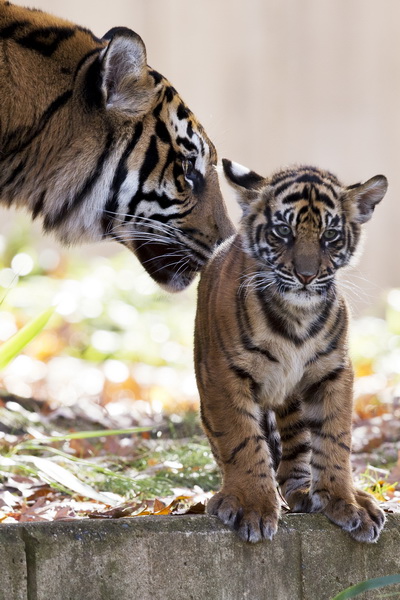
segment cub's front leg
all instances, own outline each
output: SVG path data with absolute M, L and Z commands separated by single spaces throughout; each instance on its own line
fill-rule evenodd
M 251 378 L 236 375 L 233 381 L 220 381 L 214 386 L 212 381 L 198 381 L 200 390 L 202 422 L 215 457 L 221 469 L 223 482 L 221 490 L 212 497 L 207 506 L 207 512 L 220 518 L 222 522 L 232 528 L 244 541 L 257 542 L 267 538 L 271 540 L 277 530 L 280 506 L 271 455 L 262 430 L 261 411 L 255 402 L 255 386 Z
M 377 541 L 385 521 L 384 513 L 370 495 L 355 488 L 352 478 L 350 458 L 351 433 L 352 395 L 353 372 L 350 365 L 336 367 L 318 383 L 310 387 L 304 398 L 304 419 L 311 432 L 311 487 L 310 492 L 311 510 L 321 512 L 351 535 L 356 541 L 371 542 Z

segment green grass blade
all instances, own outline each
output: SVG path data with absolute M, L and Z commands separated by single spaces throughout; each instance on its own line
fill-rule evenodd
M 75 432 L 59 436 L 48 436 L 39 438 L 34 441 L 41 443 L 52 443 L 60 441 L 76 440 L 81 439 L 85 439 L 108 436 L 121 435 L 127 435 L 134 434 L 151 431 L 154 427 L 136 427 L 132 428 L 123 429 L 115 430 L 95 430 Z
M 45 326 L 54 312 L 55 307 L 51 307 L 40 314 L 35 318 L 30 321 L 8 340 L 0 346 L 0 370 L 2 370 L 11 360 L 17 356 L 20 352 Z
M 400 574 L 394 574 L 396 575 L 391 575 L 372 579 L 365 581 L 346 589 L 333 598 L 332 600 L 345 600 L 353 598 L 366 591 L 380 588 L 389 585 L 393 584 L 400 583 Z
M 18 443 L 15 448 L 17 449 L 30 449 L 34 446 L 36 449 L 40 446 L 46 445 L 59 442 L 63 442 L 71 440 L 78 440 L 110 436 L 121 435 L 131 435 L 150 431 L 154 428 L 147 426 L 145 427 L 138 427 L 114 430 L 93 430 L 76 432 L 55 436 L 45 436 L 35 437 L 34 440 L 29 440 Z

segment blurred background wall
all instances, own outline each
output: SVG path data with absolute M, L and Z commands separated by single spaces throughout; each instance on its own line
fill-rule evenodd
M 389 179 L 389 193 L 367 227 L 367 240 L 363 257 L 356 270 L 345 277 L 361 290 L 351 295 L 354 311 L 358 314 L 373 306 L 377 307 L 384 289 L 400 285 L 399 244 L 400 202 L 396 199 L 400 191 L 400 48 L 400 5 L 398 0 L 300 0 L 200 0 L 112 0 L 33 0 L 31 5 L 84 25 L 100 36 L 113 26 L 124 25 L 136 30 L 146 42 L 149 64 L 168 77 L 201 121 L 218 149 L 220 157 L 228 157 L 265 175 L 281 166 L 296 162 L 310 163 L 332 170 L 347 185 L 383 172 Z M 228 188 L 222 184 L 234 220 L 239 214 Z M 10 213 L 1 212 L 0 228 L 6 228 L 11 218 Z M 16 0 L 17 4 L 26 5 L 29 0 Z M 95 252 L 104 251 L 100 245 Z

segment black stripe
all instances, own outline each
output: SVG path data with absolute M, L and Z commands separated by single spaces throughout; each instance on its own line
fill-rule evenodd
M 318 316 L 316 320 L 312 323 L 307 332 L 307 338 L 311 337 L 315 337 L 322 329 L 326 323 L 326 322 L 329 317 L 331 310 L 333 302 L 332 300 L 327 300 L 325 304 L 323 312 Z
M 172 102 L 172 101 L 174 97 L 177 93 L 174 87 L 170 85 L 169 85 L 165 87 L 165 93 L 164 95 L 165 99 L 168 103 Z
M 325 422 L 325 419 L 318 420 L 318 419 L 313 420 L 311 419 L 307 419 L 306 421 L 305 419 L 305 424 L 311 431 L 316 432 L 320 431 L 320 430 L 323 426 Z
M 323 181 L 319 175 L 319 174 L 304 173 L 295 179 L 296 183 L 310 183 L 321 184 L 324 182 Z
M 143 162 L 139 172 L 139 180 L 138 191 L 131 199 L 129 205 L 128 214 L 125 218 L 125 221 L 129 221 L 135 213 L 136 208 L 140 201 L 145 200 L 158 203 L 162 209 L 172 204 L 171 200 L 165 195 L 157 196 L 155 193 L 151 194 L 145 194 L 142 190 L 144 184 L 151 173 L 155 168 L 159 160 L 159 155 L 157 147 L 157 137 L 154 133 L 150 139 L 149 144 L 145 153 Z M 165 203 L 162 207 L 163 199 Z M 171 216 L 168 216 L 168 220 L 170 220 Z M 160 221 L 162 219 L 156 219 Z
M 103 150 L 97 161 L 95 168 L 83 184 L 73 199 L 69 203 L 65 202 L 58 212 L 51 215 L 46 215 L 44 222 L 44 226 L 45 230 L 50 230 L 60 225 L 70 214 L 72 212 L 78 208 L 90 193 L 98 180 L 101 177 L 104 165 L 110 153 L 110 149 L 113 144 L 113 133 L 109 132 L 105 141 L 103 142 L 104 146 Z
M 172 145 L 171 137 L 167 128 L 164 122 L 159 119 L 158 119 L 156 123 L 155 130 L 156 134 L 160 140 L 164 143 L 168 145 Z
M 203 423 L 205 427 L 211 436 L 216 437 L 221 437 L 225 435 L 225 433 L 221 431 L 217 431 L 212 428 L 209 422 L 204 413 L 203 405 L 204 404 L 200 403 L 200 416 Z
M 258 224 L 255 229 L 254 235 L 253 236 L 254 244 L 259 247 L 261 244 L 261 238 L 264 227 L 264 224 Z
M 297 437 L 301 436 L 304 432 L 304 430 L 298 429 L 296 429 L 292 430 L 292 426 L 289 426 L 284 428 L 280 430 L 280 436 L 282 443 L 286 443 L 292 440 Z M 297 422 L 293 427 L 295 428 L 297 426 Z
M 265 411 L 261 425 L 264 435 L 266 441 L 272 458 L 274 471 L 277 471 L 282 455 L 281 439 L 276 426 L 275 414 L 271 411 Z
M 189 121 L 188 120 L 186 132 L 189 137 L 192 138 L 194 134 L 192 123 Z M 202 149 L 202 156 L 204 156 L 204 145 L 201 139 L 202 138 L 200 138 Z
M 324 458 L 328 458 L 329 456 L 326 452 L 320 449 L 319 449 L 312 447 L 312 453 L 318 456 L 322 456 Z
M 289 179 L 284 181 L 284 182 L 279 185 L 274 189 L 274 194 L 276 198 L 278 196 L 287 190 L 288 188 L 292 186 L 295 181 L 292 175 L 290 175 Z
M 248 372 L 240 367 L 239 367 L 233 363 L 231 358 L 229 356 L 229 366 L 232 371 L 241 379 L 245 379 L 249 380 L 253 383 L 256 384 L 249 372 Z
M 157 147 L 157 137 L 153 134 L 150 139 L 148 147 L 145 153 L 143 162 L 139 172 L 139 188 L 141 189 L 148 178 L 150 174 L 154 169 L 158 163 L 159 159 L 159 155 Z
M 35 220 L 39 214 L 43 211 L 44 203 L 45 198 L 47 190 L 43 190 L 41 194 L 38 199 L 35 203 L 32 212 L 32 219 Z
M 236 318 L 239 326 L 240 340 L 244 347 L 246 351 L 260 354 L 272 362 L 278 363 L 279 361 L 266 349 L 258 346 L 254 344 L 247 332 L 249 329 L 249 320 L 246 308 L 246 306 L 240 302 L 240 297 L 236 297 Z M 245 324 L 242 322 L 245 321 Z
M 187 139 L 180 136 L 177 136 L 176 139 L 176 143 L 181 146 L 182 146 L 188 150 L 189 152 L 194 151 L 197 153 L 197 146 L 196 146 L 191 142 Z
M 335 205 L 331 198 L 326 194 L 321 191 L 316 189 L 317 196 L 317 200 L 324 203 L 327 206 L 332 209 L 335 209 Z
M 35 29 L 23 37 L 15 40 L 20 45 L 30 50 L 36 51 L 46 57 L 51 57 L 57 50 L 61 43 L 75 35 L 76 31 L 74 28 L 68 27 L 44 27 L 42 28 Z
M 319 358 L 327 356 L 337 349 L 340 341 L 345 330 L 347 326 L 346 312 L 343 306 L 341 306 L 338 311 L 337 315 L 333 324 L 329 331 L 327 333 L 325 337 L 327 339 L 331 338 L 328 345 L 324 350 L 317 353 L 308 361 L 305 366 L 309 366 L 311 364 L 316 362 Z M 336 334 L 332 337 L 331 337 L 334 332 Z
M 194 228 L 180 228 L 180 232 L 184 239 L 185 238 L 186 238 L 191 241 L 195 240 L 197 246 L 203 249 L 207 252 L 210 252 L 210 246 L 202 241 L 198 240 L 196 236 L 201 235 L 201 231 Z
M 279 485 L 282 486 L 289 481 L 293 480 L 295 481 L 299 481 L 303 480 L 308 482 L 309 481 L 310 473 L 308 472 L 306 473 L 297 475 L 292 473 L 287 476 L 278 478 Z
M 96 110 L 102 109 L 105 105 L 105 100 L 102 85 L 103 78 L 102 73 L 102 66 L 99 55 L 88 67 L 85 74 L 83 93 L 83 97 L 88 108 L 93 110 L 98 109 Z M 83 63 L 92 54 L 99 53 L 99 49 L 96 49 L 87 54 L 81 62 Z M 76 73 L 78 73 L 77 69 Z
M 114 175 L 109 198 L 107 200 L 102 218 L 102 226 L 105 234 L 109 231 L 112 226 L 114 219 L 118 216 L 118 210 L 119 206 L 118 201 L 118 195 L 122 185 L 126 179 L 128 174 L 127 161 L 134 148 L 142 135 L 143 129 L 143 123 L 139 122 L 136 126 L 132 137 L 125 149 L 120 159 Z M 111 213 L 117 213 L 117 214 L 109 214 Z
M 153 78 L 155 83 L 155 85 L 157 85 L 163 80 L 163 76 L 161 74 L 154 70 L 150 69 L 149 72 L 149 76 L 150 74 Z
M 93 55 L 96 54 L 100 54 L 100 53 L 103 48 L 99 47 L 93 49 L 89 51 L 84 55 L 82 57 L 77 64 L 74 74 L 74 80 L 76 79 L 82 66 L 87 60 L 89 58 Z
M 3 40 L 12 38 L 16 35 L 15 34 L 18 29 L 22 29 L 30 24 L 30 22 L 28 21 L 18 21 L 20 22 L 15 22 L 8 25 L 2 28 L 0 28 L 0 39 L 4 39 Z
M 294 203 L 302 200 L 307 200 L 307 198 L 304 194 L 304 191 L 300 192 L 294 192 L 286 196 L 282 201 L 283 205 L 284 204 Z
M 315 462 L 316 461 L 312 460 L 310 462 L 311 467 L 312 467 L 318 470 L 325 470 L 326 467 L 325 466 Z
M 290 179 L 292 183 L 293 182 L 298 174 L 298 171 L 295 171 L 291 169 L 286 169 L 288 170 L 281 171 L 272 176 L 271 180 L 270 182 L 272 186 L 275 186 L 281 183 L 286 182 Z
M 245 410 L 245 409 L 234 406 L 235 412 L 243 416 L 250 418 L 258 423 L 259 421 L 259 419 L 249 411 Z
M 282 440 L 284 440 L 284 436 L 288 435 L 293 434 L 293 436 L 299 435 L 304 432 L 304 430 L 308 428 L 307 421 L 306 421 L 300 418 L 300 419 L 290 424 L 280 428 L 280 435 L 282 436 Z
M 329 316 L 333 301 L 332 299 L 326 300 L 323 312 L 312 322 L 303 336 L 299 336 L 295 334 L 288 323 L 286 322 L 285 317 L 281 310 L 277 310 L 272 303 L 270 298 L 265 298 L 262 290 L 258 289 L 257 292 L 257 296 L 262 308 L 265 317 L 272 331 L 293 342 L 298 347 L 304 344 L 308 339 L 316 336 L 323 328 Z
M 234 461 L 236 456 L 240 451 L 246 447 L 251 438 L 252 437 L 248 436 L 239 444 L 232 450 L 230 457 L 226 462 L 226 464 L 230 464 Z
M 246 233 L 250 241 L 251 246 L 253 253 L 254 256 L 256 256 L 255 242 L 254 237 L 254 226 L 253 228 L 254 223 L 257 218 L 258 214 L 254 213 L 247 218 L 245 223 L 246 229 Z
M 289 452 L 285 452 L 283 453 L 281 458 L 282 462 L 285 461 L 291 461 L 295 459 L 301 454 L 303 454 L 307 452 L 311 449 L 310 443 L 301 443 L 291 448 Z
M 8 150 L 8 154 L 18 153 L 25 149 L 43 130 L 51 118 L 68 102 L 72 95 L 72 90 L 67 90 L 53 101 L 44 112 L 40 118 L 38 124 L 35 129 L 24 142 L 19 143 L 15 148 Z M 8 137 L 8 141 L 3 144 L 4 149 L 7 147 L 7 143 L 17 136 L 20 137 L 16 132 L 11 132 Z
M 2 188 L 9 187 L 23 170 L 25 166 L 25 162 L 24 161 L 20 161 L 17 166 L 12 172 L 2 186 Z
M 177 157 L 177 154 L 174 149 L 172 145 L 168 148 L 168 153 L 163 167 L 160 173 L 159 180 L 159 182 L 160 186 L 162 182 L 165 175 L 165 173 L 170 164 L 175 162 Z
M 152 214 L 151 216 L 151 220 L 166 224 L 171 220 L 182 219 L 193 212 L 194 206 L 192 206 L 189 210 L 182 212 L 177 212 L 166 215 L 158 213 Z M 158 197 L 155 196 L 151 201 L 158 202 Z M 175 203 L 170 202 L 174 205 Z
M 188 198 L 181 200 L 174 198 L 171 199 L 168 195 L 163 193 L 159 195 L 155 192 L 146 193 L 139 190 L 131 200 L 130 207 L 137 206 L 141 201 L 145 201 L 157 204 L 161 209 L 166 209 L 172 206 L 181 206 L 183 209 L 187 203 Z M 175 213 L 180 215 L 184 213 L 182 213 Z M 189 210 L 192 211 L 194 206 Z M 128 216 L 125 220 L 129 220 Z M 132 218 L 132 212 L 131 215 Z
M 322 493 L 330 495 L 330 491 L 325 488 L 317 488 L 312 491 L 312 495 L 316 494 L 320 494 Z
M 275 410 L 276 413 L 278 417 L 282 420 L 300 411 L 301 405 L 300 401 L 299 399 L 295 399 L 284 406 Z
M 323 391 L 323 389 L 326 383 L 330 383 L 338 379 L 346 367 L 340 366 L 330 372 L 317 382 L 311 385 L 306 391 L 304 397 L 304 402 L 308 403 L 319 402 L 321 399 L 321 395 L 319 392 Z
M 217 327 L 215 330 L 218 343 L 225 358 L 228 364 L 229 369 L 233 371 L 237 377 L 243 380 L 248 380 L 250 385 L 250 389 L 253 399 L 257 404 L 258 398 L 259 384 L 255 381 L 250 373 L 242 368 L 236 365 L 230 353 L 227 349 L 222 337 L 220 330 Z
M 178 119 L 180 120 L 187 119 L 189 116 L 189 112 L 186 106 L 181 102 L 178 107 L 176 114 Z
M 338 445 L 342 448 L 346 450 L 347 452 L 351 452 L 351 448 L 349 446 L 342 442 L 339 442 Z

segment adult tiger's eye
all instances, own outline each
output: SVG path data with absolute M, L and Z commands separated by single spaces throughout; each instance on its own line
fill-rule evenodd
M 182 160 L 182 166 L 185 177 L 189 177 L 193 172 L 195 168 L 195 164 L 196 158 L 194 157 L 190 157 Z
M 333 229 L 328 229 L 324 231 L 322 236 L 324 240 L 328 241 L 332 241 L 338 237 L 339 236 L 339 232 L 337 230 Z
M 280 225 L 275 228 L 275 231 L 279 236 L 284 237 L 288 237 L 291 233 L 291 228 L 288 226 L 284 225 Z

